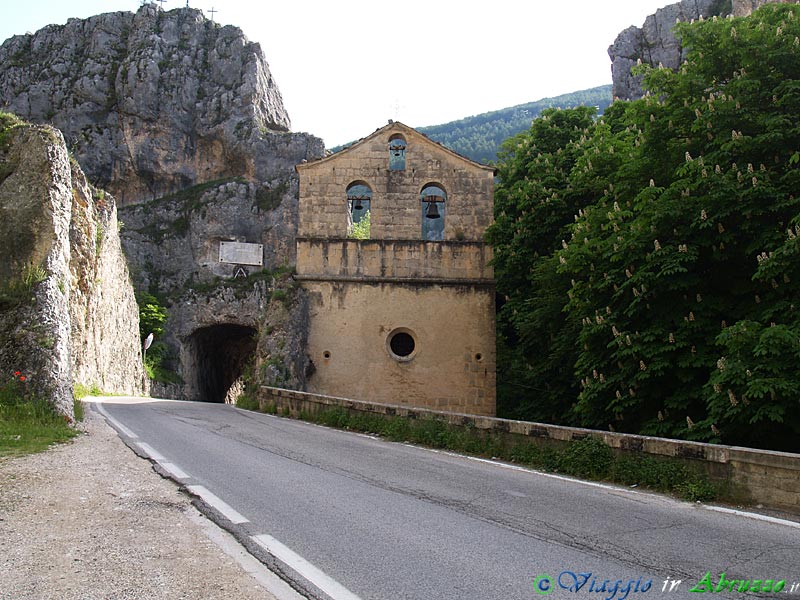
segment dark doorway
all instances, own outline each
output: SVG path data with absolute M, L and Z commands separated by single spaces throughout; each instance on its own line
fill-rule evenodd
M 248 360 L 254 355 L 256 348 L 256 328 L 238 325 L 224 325 L 220 324 L 199 329 L 190 336 L 190 345 L 193 355 L 195 387 L 201 401 L 223 403 L 231 387 L 241 376 Z

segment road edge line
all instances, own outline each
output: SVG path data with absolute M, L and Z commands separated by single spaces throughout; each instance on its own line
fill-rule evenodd
M 264 589 L 278 600 L 306 600 L 305 596 L 301 595 L 282 579 L 254 556 L 229 532 L 216 524 L 193 507 L 185 513 L 188 519 L 201 528 L 206 536 L 225 554 L 233 560 Z
M 184 487 L 192 494 L 201 498 L 207 504 L 216 510 L 232 523 L 236 525 L 240 524 L 249 523 L 249 520 L 239 513 L 233 508 L 202 485 L 188 485 Z
M 279 561 L 292 569 L 327 595 L 333 600 L 362 600 L 358 596 L 304 558 L 270 535 L 263 534 L 250 537 L 253 541 Z
M 138 435 L 137 435 L 118 421 L 107 412 L 102 402 L 95 402 L 94 404 L 103 416 L 118 432 L 123 434 L 130 439 L 138 439 Z

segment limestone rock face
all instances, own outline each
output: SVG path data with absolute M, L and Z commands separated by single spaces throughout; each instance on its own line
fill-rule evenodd
M 80 168 L 72 163 L 72 215 L 70 227 L 70 322 L 71 326 L 73 381 L 89 387 L 96 386 L 106 392 L 139 395 L 147 390 L 147 382 L 143 368 L 140 343 L 138 309 L 126 259 L 121 248 L 116 205 L 113 197 L 90 186 Z
M 296 145 L 308 145 L 307 137 L 288 133 L 290 121 L 259 45 L 248 41 L 238 28 L 219 25 L 205 18 L 199 10 L 184 7 L 167 12 L 148 2 L 136 14 L 125 12 L 107 13 L 84 20 L 72 19 L 62 26 L 49 26 L 33 34 L 13 36 L 0 47 L 0 107 L 36 123 L 50 123 L 62 131 L 72 152 L 94 185 L 110 190 L 121 206 L 157 198 L 201 182 L 236 176 L 268 180 L 294 166 Z
M 130 375 L 107 362 L 98 348 L 103 340 L 93 332 L 114 327 L 118 316 L 109 306 L 128 300 L 99 284 L 124 272 L 124 263 L 104 248 L 117 242 L 117 217 L 110 196 L 100 196 L 93 184 L 112 190 L 119 202 L 119 235 L 137 291 L 153 294 L 169 313 L 163 334 L 150 352 L 160 352 L 162 371 L 151 393 L 167 397 L 227 401 L 258 379 L 302 388 L 306 371 L 304 304 L 289 277 L 295 261 L 298 186 L 295 165 L 324 155 L 323 141 L 308 134 L 293 133 L 278 90 L 258 44 L 249 43 L 238 28 L 220 26 L 204 18 L 201 12 L 187 7 L 166 12 L 154 4 L 146 4 L 134 14 L 123 12 L 105 14 L 9 39 L 0 48 L 0 109 L 58 126 L 91 185 L 75 176 L 71 249 L 91 267 L 71 275 L 76 284 L 70 309 L 72 336 L 84 342 L 72 354 L 77 379 L 121 392 Z M 263 265 L 236 265 L 219 261 L 222 241 L 263 245 Z M 94 331 L 87 323 L 101 323 Z
M 666 68 L 677 69 L 685 58 L 684 50 L 672 31 L 677 21 L 684 22 L 698 19 L 731 14 L 738 16 L 747 16 L 762 5 L 773 2 L 782 2 L 787 0 L 682 0 L 656 11 L 654 15 L 648 16 L 641 28 L 633 26 L 620 33 L 608 51 L 612 64 L 613 97 L 625 100 L 630 100 L 642 97 L 641 78 L 633 75 L 630 70 L 640 61 L 655 67 L 661 64 Z
M 300 390 L 304 386 L 306 321 L 302 314 L 303 301 L 288 277 L 295 262 L 298 181 L 294 173 L 266 183 L 254 183 L 238 178 L 199 185 L 177 194 L 146 203 L 120 209 L 123 247 L 133 266 L 138 287 L 156 293 L 170 313 L 162 342 L 170 355 L 165 366 L 180 377 L 180 381 L 169 385 L 155 384 L 151 394 L 172 398 L 229 401 L 242 391 L 242 377 L 247 369 L 258 370 L 258 377 L 278 380 L 269 373 L 279 373 L 283 384 Z M 263 265 L 236 265 L 220 261 L 220 242 L 237 242 L 263 245 Z M 274 351 L 279 339 L 282 352 Z M 300 307 L 300 311 L 288 310 L 287 306 Z
M 110 196 L 98 203 L 98 192 L 88 186 L 78 166 L 71 163 L 62 135 L 54 128 L 19 124 L 3 131 L 5 144 L 0 150 L 0 367 L 3 373 L 18 371 L 25 374 L 29 391 L 52 402 L 59 412 L 71 418 L 73 409 L 72 383 L 96 384 L 111 392 L 142 393 L 144 379 L 138 333 L 138 311 L 116 232 L 114 201 Z

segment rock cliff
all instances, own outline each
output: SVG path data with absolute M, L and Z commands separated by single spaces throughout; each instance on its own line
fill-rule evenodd
M 83 20 L 72 19 L 62 26 L 51 25 L 35 33 L 10 37 L 0 49 L 0 108 L 37 123 L 49 123 L 62 131 L 71 151 L 93 184 L 110 191 L 122 206 L 154 199 L 202 182 L 237 176 L 269 180 L 291 169 L 295 163 L 294 146 L 310 143 L 307 137 L 288 133 L 290 121 L 259 45 L 248 41 L 238 28 L 220 25 L 204 18 L 201 11 L 187 7 L 165 12 L 153 4 L 146 4 L 134 14 L 126 12 L 107 13 Z
M 166 11 L 147 3 L 134 14 L 122 12 L 100 15 L 8 39 L 0 48 L 0 107 L 41 123 L 59 127 L 90 182 L 113 191 L 119 199 L 120 237 L 136 289 L 153 295 L 167 310 L 168 320 L 149 357 L 159 354 L 162 368 L 152 392 L 166 397 L 229 401 L 249 383 L 260 381 L 302 389 L 306 372 L 304 299 L 290 278 L 295 259 L 298 185 L 294 165 L 324 155 L 323 141 L 309 135 L 289 132 L 289 116 L 258 44 L 250 43 L 237 27 L 221 27 L 190 7 Z M 90 332 L 74 330 L 86 315 L 104 313 L 107 298 L 73 307 L 73 332 L 87 341 L 75 360 L 75 370 L 110 370 L 96 355 Z M 261 265 L 236 264 L 219 259 L 223 241 L 262 245 Z M 102 281 L 122 264 L 100 260 L 94 278 Z M 73 231 L 73 246 L 88 250 L 93 233 L 84 227 L 84 234 Z M 94 196 L 101 219 L 113 217 Z M 101 242 L 116 240 L 116 228 Z M 92 279 L 78 278 L 83 290 Z M 77 197 L 87 199 L 91 194 L 78 191 Z
M 96 385 L 109 392 L 142 393 L 144 382 L 138 331 L 138 310 L 117 234 L 114 199 L 89 185 L 77 164 L 71 162 L 61 133 L 51 127 L 27 125 L 6 114 L 0 114 L 0 286 L 0 373 L 23 372 L 30 390 L 41 397 L 49 399 L 64 416 L 73 417 L 73 384 Z
M 631 69 L 640 59 L 643 63 L 655 66 L 661 64 L 668 68 L 677 69 L 684 59 L 684 53 L 680 43 L 672 32 L 675 23 L 716 16 L 747 16 L 762 5 L 773 2 L 781 2 L 789 0 L 681 0 L 680 2 L 666 6 L 647 18 L 642 27 L 631 27 L 620 33 L 608 51 L 612 64 L 613 97 L 625 100 L 640 98 L 643 94 L 640 77 L 631 74 Z

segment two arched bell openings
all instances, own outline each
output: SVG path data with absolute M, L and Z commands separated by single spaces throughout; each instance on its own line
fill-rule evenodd
M 447 193 L 442 185 L 437 183 L 429 183 L 423 186 L 419 194 L 419 211 L 421 227 L 421 239 L 428 241 L 444 241 L 444 234 Z M 368 183 L 363 181 L 356 181 L 347 186 L 346 195 L 348 206 L 348 231 L 367 217 L 372 208 L 373 192 Z

